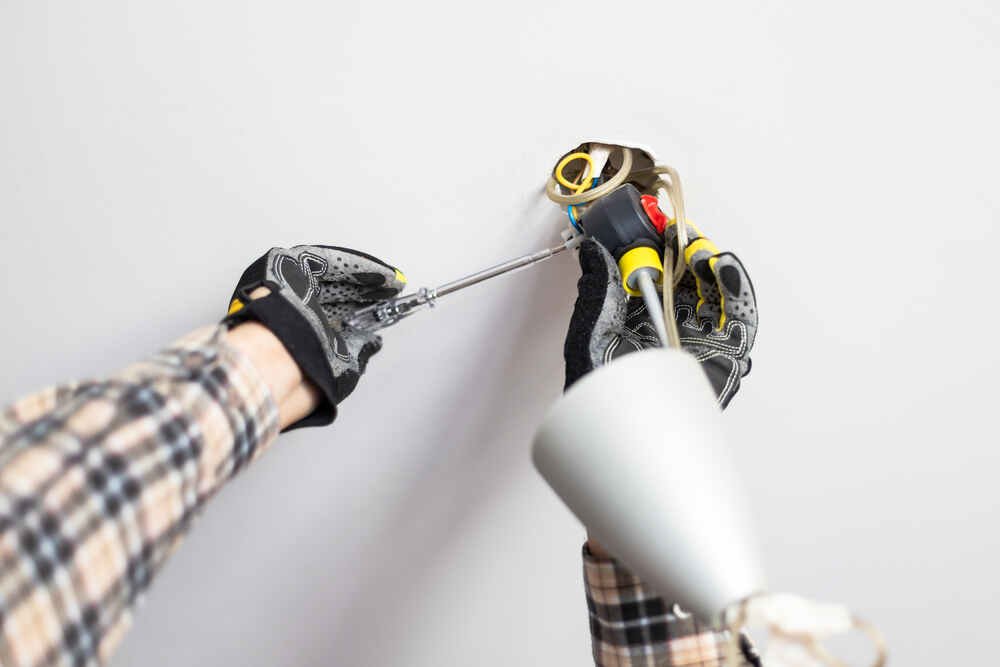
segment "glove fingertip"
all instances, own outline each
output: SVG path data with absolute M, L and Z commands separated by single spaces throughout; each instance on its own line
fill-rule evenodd
M 358 353 L 359 372 L 364 373 L 370 358 L 377 354 L 381 351 L 383 344 L 382 338 L 377 335 L 372 335 L 371 338 L 364 343 Z
M 756 327 L 758 318 L 756 298 L 754 287 L 744 266 L 737 256 L 729 251 L 713 257 L 711 263 L 711 269 L 716 279 L 716 283 L 723 297 L 724 310 L 727 317 L 734 318 Z

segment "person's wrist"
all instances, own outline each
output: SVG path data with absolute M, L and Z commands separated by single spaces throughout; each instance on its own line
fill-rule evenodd
M 227 341 L 248 358 L 264 380 L 279 410 L 279 422 L 282 429 L 310 415 L 319 404 L 320 394 L 317 388 L 305 378 L 300 368 L 283 344 L 268 328 L 256 321 L 245 321 L 227 332 Z M 271 294 L 268 287 L 259 287 L 250 294 L 250 299 L 257 299 Z

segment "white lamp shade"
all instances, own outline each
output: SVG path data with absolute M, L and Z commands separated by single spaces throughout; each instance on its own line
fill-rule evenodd
M 698 363 L 687 352 L 658 349 L 628 355 L 592 372 L 574 385 L 550 410 L 534 438 L 533 453 L 535 467 L 598 541 L 670 604 L 676 603 L 703 621 L 713 622 L 729 604 L 765 589 L 744 505 L 719 423 L 721 415 L 711 387 Z

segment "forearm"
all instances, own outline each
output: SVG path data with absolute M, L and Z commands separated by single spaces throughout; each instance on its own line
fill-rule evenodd
M 66 401 L 72 399 L 76 394 L 79 383 L 70 382 L 43 390 L 22 398 L 0 410 L 0 454 L 7 442 L 12 440 L 11 436 L 15 430 L 44 416 Z
M 0 665 L 73 664 L 78 658 L 106 660 L 124 632 L 130 609 L 179 542 L 196 511 L 233 475 L 268 448 L 282 428 L 312 411 L 316 399 L 278 341 L 262 326 L 246 323 L 228 334 L 218 327 L 196 332 L 148 360 L 129 367 L 107 380 L 69 385 L 22 400 L 4 412 L 8 430 L 0 442 Z

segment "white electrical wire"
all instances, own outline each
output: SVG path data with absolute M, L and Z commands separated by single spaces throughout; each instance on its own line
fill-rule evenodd
M 819 603 L 796 595 L 765 593 L 748 598 L 730 607 L 723 616 L 730 635 L 726 656 L 726 665 L 733 667 L 742 664 L 737 645 L 740 630 L 747 625 L 766 626 L 771 636 L 763 664 L 773 667 L 845 667 L 845 663 L 831 653 L 823 644 L 825 640 L 856 631 L 868 636 L 876 653 L 871 667 L 886 666 L 888 652 L 884 638 L 878 629 L 856 616 L 847 608 L 841 605 Z

